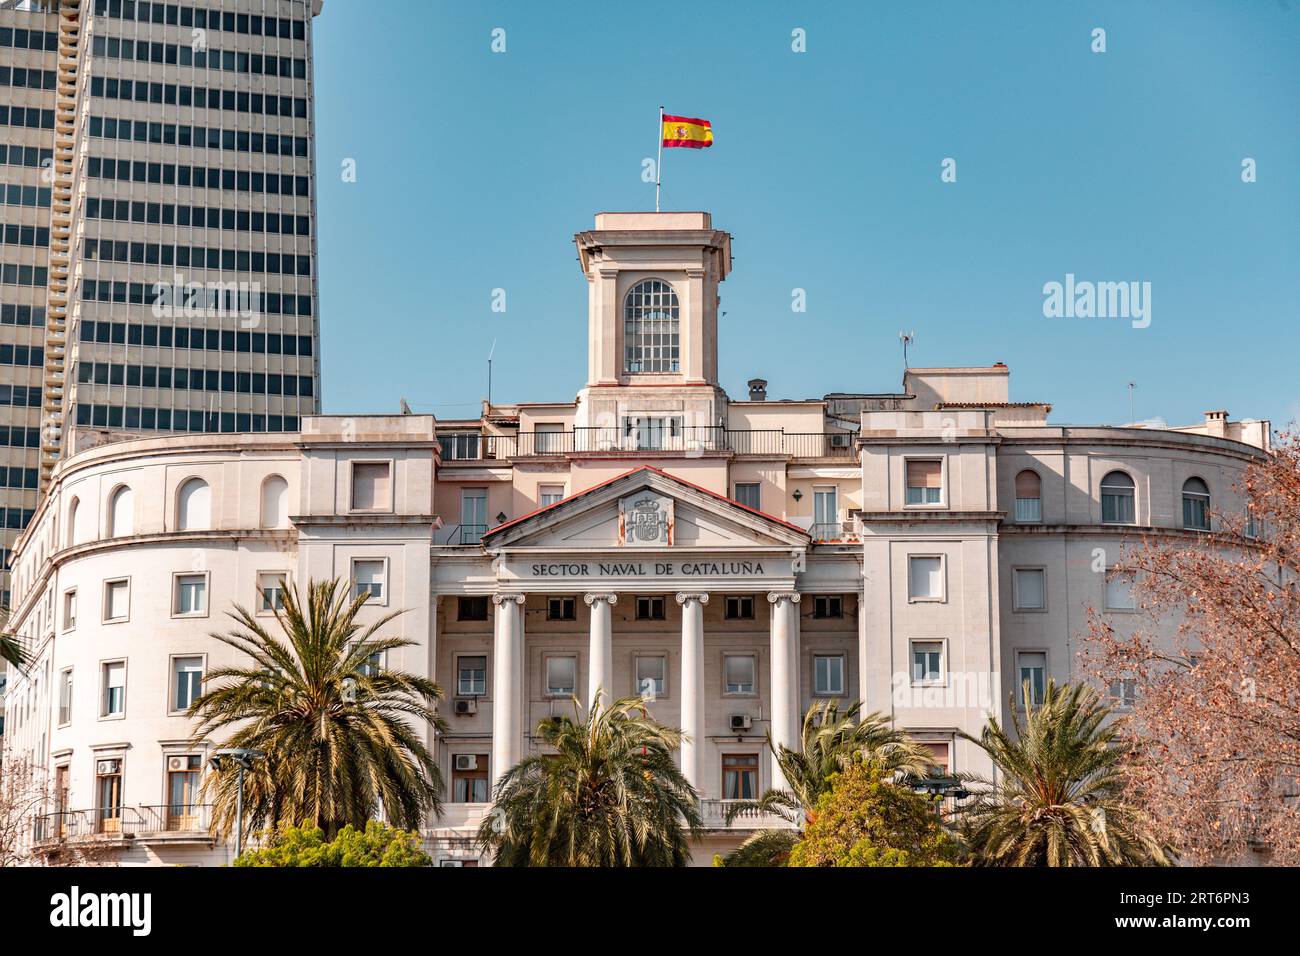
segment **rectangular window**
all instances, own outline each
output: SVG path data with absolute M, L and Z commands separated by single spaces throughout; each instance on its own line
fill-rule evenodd
M 756 510 L 760 510 L 760 482 L 737 482 L 735 485 L 734 498 L 737 503 Z
M 64 630 L 73 630 L 76 626 L 77 601 L 76 598 L 77 593 L 75 588 L 65 592 L 63 598 L 63 626 Z
M 545 507 L 557 503 L 564 499 L 564 485 L 539 485 L 539 507 Z
M 72 701 L 73 670 L 69 668 L 60 672 L 58 706 L 58 725 L 63 726 L 69 724 L 71 719 Z
M 352 563 L 352 577 L 354 584 L 354 598 L 367 593 L 373 601 L 380 602 L 384 600 L 385 591 L 386 563 L 383 559 L 355 559 Z
M 206 593 L 207 576 L 203 574 L 176 575 L 173 611 L 174 615 L 193 615 L 200 616 L 207 614 Z
M 107 717 L 124 715 L 125 695 L 126 666 L 124 661 L 106 663 L 102 665 L 101 706 L 101 716 Z
M 943 679 L 943 643 L 939 641 L 913 641 L 911 645 L 912 655 L 912 683 L 917 684 L 942 683 Z
M 752 655 L 725 655 L 724 660 L 724 694 L 735 696 L 751 696 L 755 694 L 756 666 L 756 658 Z
M 938 504 L 942 503 L 942 460 L 908 460 L 906 464 L 906 504 L 911 505 Z
M 725 599 L 725 620 L 754 620 L 754 599 L 752 595 L 727 595 Z
M 732 800 L 751 800 L 756 798 L 758 793 L 758 754 L 727 754 L 722 756 L 723 799 Z
M 487 530 L 487 489 L 463 489 L 461 493 L 461 513 L 460 544 L 478 544 Z
M 486 656 L 462 656 L 457 659 L 457 696 L 466 697 L 484 696 L 486 692 Z
M 1045 687 L 1046 675 L 1046 653 L 1037 651 L 1023 651 L 1017 653 L 1017 664 L 1018 684 L 1015 695 L 1018 705 L 1023 706 L 1025 693 L 1024 688 L 1028 683 L 1030 702 L 1035 705 L 1041 703 Z
M 546 659 L 545 673 L 546 677 L 546 696 L 572 696 L 576 691 L 576 657 L 570 656 L 551 656 Z
M 841 618 L 843 614 L 843 604 L 841 595 L 817 595 L 814 599 L 814 618 Z
M 282 572 L 258 573 L 257 581 L 258 593 L 258 608 L 260 612 L 267 613 L 283 610 L 284 604 L 284 593 L 287 587 L 287 574 Z
M 353 462 L 352 467 L 352 510 L 388 510 L 392 508 L 391 495 L 390 462 Z
M 1111 610 L 1134 610 L 1136 606 L 1132 577 L 1128 574 L 1118 573 L 1111 570 L 1106 572 L 1105 595 L 1105 608 Z
M 203 658 L 199 656 L 173 658 L 172 668 L 173 688 L 172 711 L 186 711 L 200 695 L 203 675 Z
M 836 486 L 822 486 L 813 488 L 813 524 L 809 532 L 815 540 L 831 540 L 838 539 L 842 532 L 838 517 L 838 495 Z
M 1120 679 L 1109 682 L 1109 697 L 1118 707 L 1131 708 L 1135 706 L 1137 701 L 1137 694 L 1136 681 L 1132 679 Z
M 1045 570 L 1040 568 L 1015 568 L 1013 572 L 1013 609 L 1020 611 L 1045 609 Z
M 488 600 L 487 596 L 458 597 L 457 620 L 462 621 L 486 621 L 488 617 Z
M 456 803 L 489 803 L 488 754 L 452 754 L 452 777 L 451 800 Z
M 166 823 L 167 830 L 178 832 L 196 831 L 202 828 L 199 812 L 199 792 L 202 758 L 198 755 L 172 755 L 167 758 L 167 785 L 168 799 Z
M 665 619 L 665 605 L 663 596 L 641 596 L 637 598 L 636 615 L 636 620 L 654 620 L 661 621 Z
M 941 556 L 909 556 L 908 592 L 909 600 L 943 600 L 943 562 Z
M 656 698 L 664 695 L 666 688 L 666 658 L 662 655 L 636 656 L 635 661 L 635 692 L 644 698 Z
M 564 453 L 564 426 L 560 423 L 540 423 L 535 426 L 534 442 L 536 455 L 558 455 Z
M 557 596 L 548 598 L 547 619 L 555 621 L 576 621 L 576 598 L 572 596 Z
M 845 695 L 845 659 L 843 655 L 813 655 L 814 696 L 840 697 Z
M 129 616 L 129 578 L 105 582 L 104 591 L 104 597 L 103 618 L 105 623 L 115 622 L 127 620 Z
M 122 803 L 123 799 L 122 786 L 122 759 L 98 759 L 96 763 L 96 800 L 95 829 L 97 833 L 117 833 L 121 831 Z

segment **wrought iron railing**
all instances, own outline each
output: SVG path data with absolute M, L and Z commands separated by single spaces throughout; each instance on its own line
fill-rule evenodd
M 574 453 L 626 452 L 707 452 L 728 451 L 738 455 L 772 455 L 799 458 L 850 458 L 854 456 L 853 437 L 850 433 L 797 433 L 776 429 L 742 430 L 713 426 L 681 426 L 669 422 L 649 428 L 610 426 L 584 427 L 566 431 L 524 432 L 512 435 L 485 435 L 477 433 L 450 433 L 439 436 L 442 461 L 475 461 L 563 455 Z
M 142 832 L 154 833 L 171 832 L 177 833 L 192 832 L 207 832 L 211 805 L 205 804 L 168 804 L 166 805 L 143 805 L 137 808 L 141 819 L 140 828 Z

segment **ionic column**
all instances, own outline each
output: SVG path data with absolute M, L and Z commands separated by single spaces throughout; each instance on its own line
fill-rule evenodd
M 704 666 L 703 605 L 708 602 L 708 593 L 677 593 L 676 600 L 682 609 L 681 695 L 681 712 L 680 721 L 683 738 L 681 749 L 681 770 L 686 780 L 702 794 L 704 776 L 702 767 L 705 708 L 703 685 Z
M 496 609 L 494 617 L 493 702 L 492 731 L 492 783 L 494 792 L 497 783 L 504 774 L 520 761 L 522 749 L 522 717 L 521 706 L 523 663 L 523 609 L 525 595 L 498 593 L 491 596 Z
M 614 678 L 613 669 L 611 607 L 617 603 L 617 595 L 612 593 L 589 593 L 584 595 L 584 602 L 590 607 L 590 623 L 588 681 L 588 708 L 595 708 L 598 695 L 603 694 L 606 707 L 618 697 L 613 688 Z
M 799 637 L 799 619 L 798 606 L 801 596 L 796 592 L 772 592 L 767 595 L 771 606 L 770 643 L 771 673 L 771 733 L 774 746 L 796 749 L 798 714 L 797 668 Z M 772 788 L 785 789 L 787 783 L 774 755 L 771 770 Z

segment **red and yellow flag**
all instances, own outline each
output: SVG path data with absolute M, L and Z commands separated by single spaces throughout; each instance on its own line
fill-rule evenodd
M 662 118 L 662 147 L 708 148 L 713 144 L 713 136 L 710 122 L 703 119 L 664 114 Z

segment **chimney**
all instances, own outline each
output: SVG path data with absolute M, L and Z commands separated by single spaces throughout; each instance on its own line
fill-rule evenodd
M 749 401 L 765 401 L 767 397 L 766 391 L 767 381 L 760 378 L 748 380 L 749 396 Z
M 1229 412 L 1224 410 L 1205 411 L 1205 430 L 1206 434 L 1217 437 L 1227 437 L 1227 430 Z

